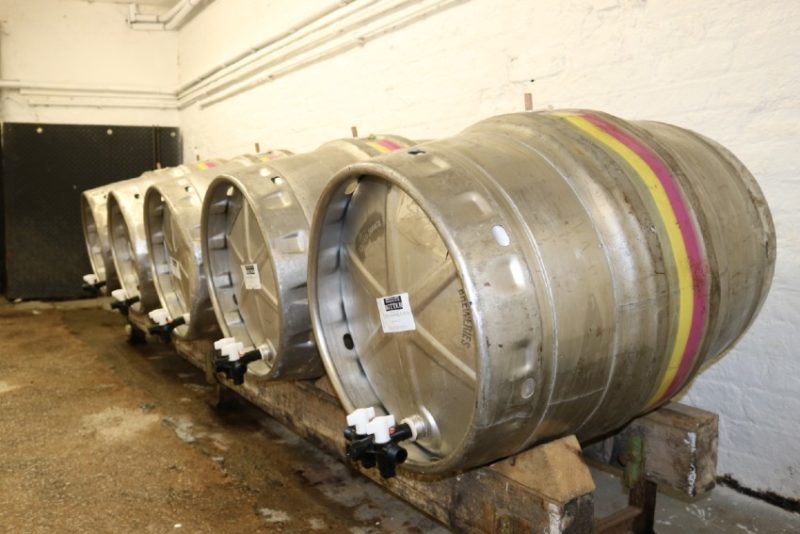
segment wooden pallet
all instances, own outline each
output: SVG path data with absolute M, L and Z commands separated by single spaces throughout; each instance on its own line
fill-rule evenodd
M 543 532 L 552 533 L 615 532 L 653 532 L 656 491 L 659 484 L 691 496 L 711 490 L 715 481 L 718 416 L 709 412 L 673 403 L 634 421 L 618 434 L 582 450 L 575 436 L 568 436 L 533 448 L 493 464 L 448 477 L 422 476 L 400 470 L 395 478 L 385 480 L 376 472 L 351 463 L 353 468 L 394 494 L 457 532 Z M 210 382 L 218 385 L 222 400 L 232 393 L 242 396 L 309 441 L 347 461 L 344 456 L 345 442 L 342 432 L 345 425 L 345 414 L 326 377 L 311 381 L 268 383 L 247 380 L 239 387 L 213 372 L 213 343 L 209 340 L 190 342 L 177 340 L 174 345 L 177 352 L 205 372 Z M 586 462 L 597 462 L 624 470 L 624 480 L 630 489 L 629 506 L 605 518 L 595 519 L 593 493 L 596 489 Z M 150 321 L 146 316 L 131 311 L 128 318 L 134 335 L 146 331 Z

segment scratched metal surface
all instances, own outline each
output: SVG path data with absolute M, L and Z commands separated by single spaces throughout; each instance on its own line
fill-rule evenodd
M 310 240 L 309 306 L 318 347 L 334 386 L 347 409 L 370 406 L 414 421 L 422 437 L 409 446 L 409 468 L 430 472 L 449 472 L 489 462 L 571 432 L 583 440 L 609 432 L 679 392 L 703 366 L 724 353 L 746 330 L 767 294 L 775 265 L 775 232 L 764 197 L 749 171 L 724 148 L 694 133 L 661 123 L 625 121 L 600 112 L 515 113 L 486 119 L 455 136 L 351 166 L 334 178 L 322 195 L 312 224 Z M 400 332 L 388 327 L 384 316 L 399 310 L 381 309 L 381 299 L 406 294 L 411 308 Z M 657 179 L 679 192 L 656 197 Z M 697 239 L 699 252 L 692 257 L 691 239 Z M 677 220 L 680 207 L 689 214 Z
M 311 333 L 306 287 L 309 224 L 320 193 L 332 176 L 346 165 L 367 160 L 380 154 L 412 145 L 412 141 L 400 137 L 379 135 L 363 138 L 338 140 L 327 143 L 312 152 L 271 160 L 260 166 L 241 170 L 216 180 L 209 188 L 203 208 L 202 235 L 203 255 L 211 292 L 211 298 L 218 321 L 226 337 L 234 336 L 249 349 L 258 347 L 266 358 L 250 364 L 247 375 L 265 380 L 311 378 L 324 373 Z M 243 269 L 251 269 L 253 273 L 249 280 L 245 278 Z

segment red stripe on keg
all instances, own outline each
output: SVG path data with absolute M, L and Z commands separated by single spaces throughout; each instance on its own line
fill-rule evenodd
M 654 396 L 648 404 L 652 407 L 662 403 L 675 394 L 685 383 L 698 355 L 706 320 L 707 308 L 708 283 L 705 271 L 705 262 L 700 246 L 700 240 L 688 208 L 676 179 L 663 162 L 651 149 L 628 133 L 611 123 L 596 115 L 589 113 L 580 113 L 579 116 L 605 132 L 629 148 L 653 171 L 667 196 L 671 210 L 678 225 L 683 241 L 684 251 L 675 251 L 685 254 L 688 259 L 692 282 L 693 303 L 691 323 L 688 336 L 678 368 L 670 380 L 669 373 L 665 377 L 669 384 L 662 383 Z M 670 224 L 671 216 L 665 223 Z
M 402 147 L 398 144 L 388 139 L 386 139 L 380 138 L 382 139 L 378 139 L 374 142 L 383 146 L 391 151 L 393 151 L 401 148 Z

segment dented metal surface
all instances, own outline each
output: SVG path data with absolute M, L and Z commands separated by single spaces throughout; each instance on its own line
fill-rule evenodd
M 313 328 L 326 369 L 346 409 L 374 406 L 401 418 L 419 415 L 428 423 L 425 435 L 409 448 L 408 468 L 428 472 L 448 472 L 482 464 L 572 432 L 584 440 L 617 429 L 635 416 L 663 404 L 685 387 L 701 368 L 730 348 L 754 320 L 771 284 L 775 258 L 775 232 L 766 202 L 752 175 L 726 149 L 693 132 L 661 123 L 625 121 L 600 112 L 574 111 L 513 114 L 486 119 L 455 136 L 352 165 L 338 174 L 323 192 L 311 229 L 308 284 Z
M 186 172 L 180 177 L 153 185 L 147 191 L 143 207 L 144 213 L 145 233 L 155 288 L 162 307 L 167 310 L 171 319 L 186 317 L 186 323 L 174 329 L 174 335 L 185 339 L 214 338 L 219 337 L 219 327 L 210 301 L 202 263 L 202 254 L 200 222 L 203 199 L 210 183 L 220 174 L 258 167 L 269 160 L 292 154 L 282 150 L 275 150 L 256 155 L 243 155 L 224 162 L 206 162 L 184 166 Z
M 140 301 L 133 304 L 135 310 L 145 312 L 160 307 L 159 300 L 154 284 L 144 225 L 144 215 L 143 208 L 146 191 L 151 185 L 184 177 L 191 173 L 191 169 L 186 165 L 146 172 L 141 177 L 119 184 L 112 184 L 107 201 L 107 215 L 108 237 L 116 273 L 121 287 L 129 298 L 138 297 Z
M 115 270 L 108 236 L 107 213 L 107 199 L 114 186 L 124 184 L 136 179 L 132 179 L 87 190 L 81 194 L 81 209 L 82 225 L 87 252 L 94 273 L 100 282 L 106 282 L 106 290 L 109 292 L 120 287 Z
M 412 144 L 407 139 L 391 136 L 374 136 L 369 138 L 332 141 L 311 152 L 270 161 L 256 167 L 228 173 L 216 179 L 209 188 L 204 202 L 201 227 L 204 265 L 213 307 L 225 337 L 233 337 L 244 345 L 245 350 L 259 349 L 264 358 L 248 365 L 249 379 L 293 379 L 317 377 L 324 373 L 311 333 L 308 311 L 306 285 L 309 224 L 315 204 L 326 183 L 338 170 L 351 163 L 364 160 Z

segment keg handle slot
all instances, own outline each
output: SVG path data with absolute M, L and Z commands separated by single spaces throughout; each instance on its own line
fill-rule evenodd
M 117 309 L 122 315 L 127 316 L 129 313 L 130 306 L 140 301 L 140 296 L 128 297 L 125 289 L 118 289 L 111 292 L 114 299 L 110 306 L 112 310 Z
M 83 281 L 82 286 L 82 290 L 88 293 L 93 297 L 97 297 L 100 293 L 100 289 L 106 286 L 106 281 L 102 281 L 94 274 L 87 274 L 82 277 Z
M 240 385 L 244 383 L 244 376 L 247 371 L 249 363 L 262 359 L 264 355 L 259 348 L 243 352 L 243 344 L 235 340 L 235 338 L 224 338 L 214 342 L 214 348 L 220 352 L 220 356 L 215 356 L 214 361 L 214 372 L 223 374 L 236 385 Z
M 150 318 L 155 324 L 148 327 L 148 332 L 153 335 L 158 335 L 165 343 L 169 342 L 171 335 L 175 328 L 188 323 L 189 315 L 185 314 L 171 321 L 167 311 L 163 308 L 159 308 L 148 313 Z
M 413 425 L 410 421 L 404 420 L 397 424 L 393 415 L 375 417 L 374 408 L 370 407 L 356 410 L 347 416 L 348 425 L 343 433 L 346 440 L 346 455 L 348 459 L 359 462 L 363 468 L 372 469 L 377 465 L 382 478 L 387 479 L 395 476 L 397 466 L 405 462 L 407 455 L 406 449 L 397 444 L 401 441 L 416 438 Z

